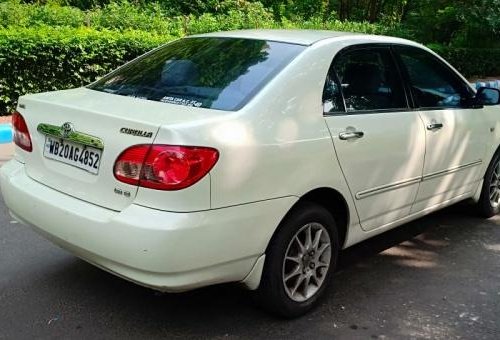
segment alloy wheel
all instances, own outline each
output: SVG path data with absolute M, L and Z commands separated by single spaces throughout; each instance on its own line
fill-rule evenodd
M 330 236 L 326 228 L 322 225 L 318 223 L 310 223 L 300 228 L 292 238 L 287 248 L 283 263 L 282 278 L 285 290 L 289 298 L 297 302 L 303 302 L 309 299 L 317 293 L 323 284 L 328 272 L 330 265 L 332 253 Z

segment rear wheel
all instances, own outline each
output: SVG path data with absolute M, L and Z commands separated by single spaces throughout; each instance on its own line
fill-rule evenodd
M 488 218 L 494 216 L 500 212 L 500 153 L 496 153 L 494 157 L 487 170 L 484 180 L 480 198 L 478 203 L 478 207 L 481 214 L 482 215 Z
M 338 235 L 334 219 L 328 211 L 321 206 L 310 203 L 303 203 L 287 216 L 280 226 L 277 233 L 271 241 L 266 254 L 266 261 L 260 286 L 257 293 L 260 303 L 268 310 L 281 316 L 290 318 L 299 316 L 305 313 L 315 306 L 318 300 L 322 296 L 330 281 L 337 262 L 339 246 Z

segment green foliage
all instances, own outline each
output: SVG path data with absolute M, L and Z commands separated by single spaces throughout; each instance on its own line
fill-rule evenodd
M 251 3 L 242 10 L 229 9 L 226 13 L 218 14 L 214 14 L 206 13 L 198 17 L 191 15 L 185 18 L 184 25 L 186 34 L 194 34 L 218 31 L 257 28 L 271 28 L 276 27 L 272 14 L 266 10 L 264 8 L 261 3 Z
M 22 4 L 13 0 L 0 3 L 0 27 L 36 27 L 41 26 L 64 27 L 90 27 L 97 30 L 105 29 L 122 31 L 131 29 L 175 36 L 225 30 L 252 28 L 283 28 L 324 29 L 339 30 L 379 34 L 390 34 L 397 30 L 393 27 L 386 26 L 364 22 L 352 22 L 333 19 L 326 21 L 320 16 L 310 16 L 306 19 L 296 16 L 294 20 L 283 17 L 280 21 L 276 21 L 271 10 L 265 7 L 259 2 L 253 2 L 241 0 L 208 1 L 204 5 L 212 10 L 198 16 L 194 14 L 171 16 L 165 8 L 166 1 L 149 3 L 139 6 L 125 0 L 109 3 L 103 6 L 84 11 L 74 7 L 61 6 L 53 2 L 45 5 L 33 4 Z
M 55 3 L 50 3 L 45 5 L 31 4 L 24 4 L 14 1 L 7 1 L 0 4 L 0 27 L 36 27 L 41 26 L 64 27 L 89 27 L 97 29 L 130 30 L 140 30 L 162 34 L 170 34 L 178 28 L 178 20 L 175 18 L 171 19 L 166 16 L 162 8 L 157 3 L 149 4 L 139 7 L 127 1 L 112 2 L 101 8 L 95 8 L 87 11 L 83 11 L 75 7 L 65 6 L 61 6 Z
M 500 48 L 458 48 L 439 45 L 433 45 L 428 46 L 444 58 L 466 77 L 480 77 L 490 75 L 500 75 Z
M 83 25 L 85 17 L 84 13 L 79 9 L 71 7 L 61 7 L 57 5 L 47 5 L 43 6 L 31 5 L 24 5 L 20 4 L 16 1 L 7 1 L 9 2 L 0 3 L 0 26 L 16 26 L 27 27 L 43 25 L 62 26 L 68 26 L 77 27 Z
M 367 22 L 353 22 L 336 20 L 324 21 L 319 17 L 313 17 L 308 20 L 300 21 L 292 21 L 284 18 L 278 28 L 293 29 L 317 29 L 339 31 L 354 32 L 370 34 L 391 34 L 392 28 L 376 24 L 372 24 Z
M 120 33 L 111 31 L 97 31 L 85 28 L 71 29 L 73 28 L 57 29 L 46 27 L 32 28 L 0 29 L 0 113 L 11 112 L 14 108 L 18 97 L 24 94 L 76 87 L 92 82 L 97 78 L 134 58 L 171 39 L 168 35 L 161 36 L 139 31 L 128 31 Z
M 122 31 L 129 29 L 140 30 L 154 32 L 161 34 L 169 33 L 172 29 L 172 23 L 165 15 L 161 8 L 158 4 L 151 4 L 139 7 L 127 1 L 122 1 L 118 2 L 113 2 L 103 7 L 86 12 L 86 21 L 89 26 L 98 29 L 106 28 L 107 29 L 114 29 Z
M 46 4 L 72 6 L 92 12 L 92 16 L 100 16 L 100 11 L 114 13 L 111 17 L 103 13 L 102 20 L 98 20 L 104 27 L 125 25 L 113 15 L 118 15 L 138 29 L 143 26 L 163 26 L 157 23 L 149 25 L 147 21 L 141 22 L 133 12 L 142 11 L 151 12 L 151 7 L 155 7 L 153 18 L 160 12 L 168 17 L 187 16 L 199 17 L 205 14 L 226 15 L 231 11 L 245 12 L 252 11 L 261 4 L 268 14 L 272 14 L 278 25 L 284 20 L 296 23 L 315 21 L 318 17 L 324 22 L 335 20 L 346 21 L 378 23 L 384 26 L 397 27 L 403 25 L 405 29 L 397 31 L 409 32 L 419 40 L 426 43 L 437 43 L 465 47 L 487 47 L 500 44 L 500 0 L 257 0 L 142 0 L 60 0 L 25 0 L 21 2 L 38 6 Z M 57 18 L 58 14 L 50 13 L 40 14 L 47 18 L 46 25 L 49 21 L 80 20 L 82 15 L 73 11 Z M 2 2 L 18 3 L 22 0 L 0 0 Z
M 443 0 L 438 1 L 432 0 L 413 0 L 412 7 L 404 24 L 414 31 L 416 36 L 421 42 L 428 43 L 438 43 L 452 46 L 463 47 L 475 47 L 479 48 L 500 47 L 500 0 L 455 0 L 457 1 Z

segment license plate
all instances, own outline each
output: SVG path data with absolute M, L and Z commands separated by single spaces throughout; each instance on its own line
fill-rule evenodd
M 46 136 L 43 155 L 47 158 L 55 160 L 66 164 L 71 165 L 94 174 L 98 174 L 102 154 L 102 150 L 89 146 L 60 139 L 49 137 L 51 136 Z

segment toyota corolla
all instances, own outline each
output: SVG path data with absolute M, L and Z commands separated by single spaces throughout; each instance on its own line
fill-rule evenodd
M 470 198 L 476 202 L 479 212 L 488 217 L 498 213 L 500 200 L 500 115 L 498 90 L 485 88 L 475 91 L 457 71 L 432 51 L 416 43 L 398 38 L 320 31 L 250 30 L 192 36 L 168 43 L 136 59 L 86 87 L 22 96 L 13 117 L 15 157 L 0 169 L 1 190 L 11 215 L 82 259 L 123 278 L 160 291 L 175 292 L 226 282 L 239 282 L 254 291 L 268 310 L 289 317 L 301 315 L 314 306 L 330 284 L 340 251 L 366 239 L 454 203 Z

